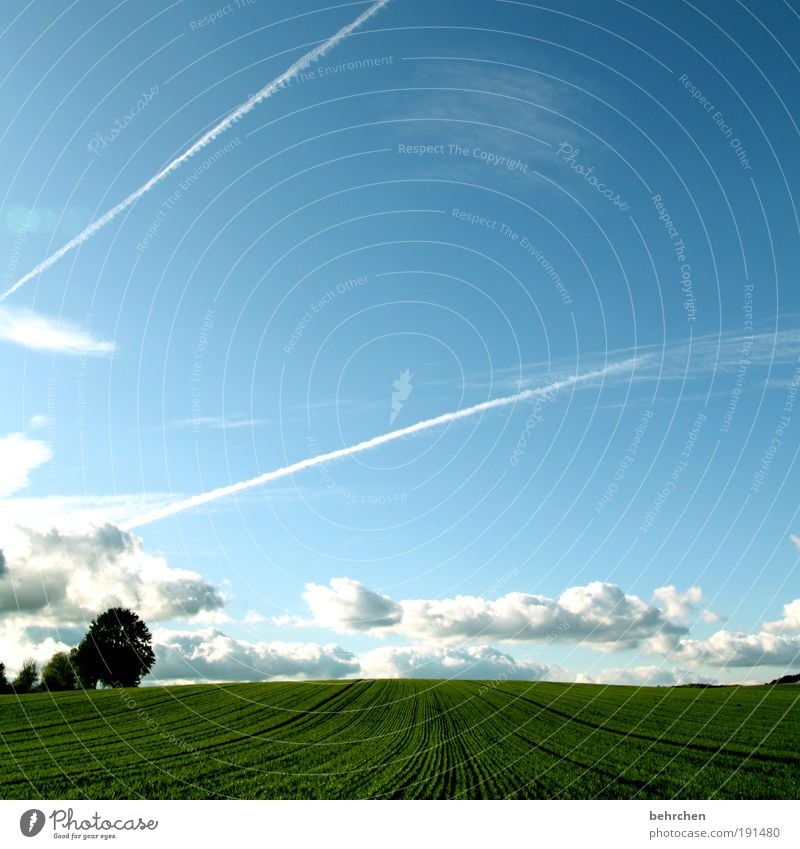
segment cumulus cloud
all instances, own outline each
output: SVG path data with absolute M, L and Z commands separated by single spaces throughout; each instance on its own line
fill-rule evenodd
M 665 612 L 666 617 L 670 620 L 677 623 L 686 623 L 698 616 L 705 622 L 720 622 L 723 617 L 707 609 L 701 609 L 700 604 L 703 599 L 703 592 L 699 586 L 690 587 L 687 591 L 682 593 L 673 585 L 658 588 L 653 592 L 654 597 Z
M 256 611 L 248 611 L 245 616 L 243 620 L 244 624 L 249 625 L 255 625 L 263 623 L 269 620 L 268 618 Z
M 768 622 L 764 624 L 764 631 L 769 633 L 792 632 L 800 632 L 800 599 L 796 599 L 791 602 L 783 606 L 783 618 L 779 620 Z
M 548 642 L 561 641 L 584 642 L 602 650 L 638 648 L 642 641 L 661 635 L 676 640 L 688 629 L 672 621 L 664 611 L 610 583 L 596 582 L 567 589 L 556 599 L 519 592 L 509 593 L 495 600 L 464 595 L 443 599 L 415 599 L 395 601 L 349 578 L 335 578 L 328 587 L 308 584 L 304 596 L 312 614 L 312 619 L 294 623 L 329 628 L 339 633 L 366 632 L 374 635 L 398 634 L 420 642 L 504 641 L 511 642 Z
M 47 442 L 39 440 L 31 440 L 21 433 L 13 433 L 0 438 L 0 496 L 5 496 L 22 489 L 28 485 L 30 473 L 34 470 L 48 461 L 51 457 L 51 450 Z
M 493 647 L 486 645 L 453 648 L 422 646 L 388 646 L 369 651 L 361 656 L 360 661 L 363 676 L 371 678 L 429 678 L 444 679 L 459 678 L 500 681 L 509 680 L 522 680 L 563 679 L 564 673 L 559 667 L 534 661 L 517 660 Z
M 329 587 L 315 584 L 307 584 L 303 597 L 313 615 L 313 624 L 320 627 L 330 628 L 339 632 L 348 633 L 385 628 L 399 624 L 403 614 L 402 607 L 387 596 L 367 588 L 360 582 L 343 577 L 331 579 Z
M 787 667 L 800 665 L 800 636 L 787 636 L 783 634 L 764 631 L 754 634 L 748 634 L 721 630 L 704 640 L 682 640 L 673 654 L 682 661 L 709 665 L 719 667 L 741 667 L 772 666 Z
M 164 558 L 147 553 L 138 538 L 110 523 L 82 532 L 71 532 L 55 529 L 45 532 L 19 528 L 6 549 L 3 568 L 0 572 L 0 615 L 5 619 L 20 617 L 28 625 L 46 625 L 61 626 L 82 623 L 108 607 L 121 605 L 133 608 L 146 620 L 159 620 L 215 613 L 223 606 L 224 600 L 219 590 L 193 571 L 168 567 Z
M 25 309 L 21 310 L 0 307 L 0 340 L 16 344 L 31 350 L 77 355 L 105 356 L 114 353 L 115 347 L 114 343 L 97 340 L 86 330 L 62 320 L 53 319 Z
M 690 588 L 684 593 L 680 593 L 673 584 L 655 590 L 653 594 L 656 599 L 662 603 L 667 617 L 672 620 L 680 620 L 688 618 L 695 610 L 697 605 L 702 599 L 702 590 L 696 586 Z
M 244 681 L 278 679 L 289 680 L 328 679 L 358 676 L 360 665 L 355 655 L 334 644 L 271 642 L 250 642 L 229 636 L 217 629 L 209 628 L 197 631 L 175 631 L 158 628 L 154 633 L 154 648 L 157 658 L 152 677 L 160 682 L 193 680 L 214 681 Z

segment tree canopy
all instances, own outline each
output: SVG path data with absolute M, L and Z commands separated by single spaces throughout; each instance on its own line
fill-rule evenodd
M 36 660 L 32 658 L 27 658 L 24 661 L 17 675 L 12 682 L 12 687 L 17 694 L 30 693 L 36 687 L 39 677 L 39 669 Z
M 74 666 L 67 652 L 57 652 L 48 662 L 42 671 L 42 683 L 44 688 L 50 691 L 70 690 L 75 689 L 77 681 Z
M 71 653 L 69 658 L 83 687 L 94 688 L 99 682 L 105 686 L 130 687 L 138 686 L 143 676 L 148 674 L 155 662 L 155 655 L 152 649 L 152 637 L 147 625 L 131 610 L 118 607 L 107 610 L 92 621 L 89 631 L 81 642 Z

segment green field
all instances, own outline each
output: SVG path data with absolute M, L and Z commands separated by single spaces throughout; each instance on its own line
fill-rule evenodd
M 495 683 L 381 680 L 188 686 L 0 697 L 0 797 L 5 798 L 580 798 L 800 798 L 800 690 L 797 686 L 696 689 L 643 688 L 518 682 Z

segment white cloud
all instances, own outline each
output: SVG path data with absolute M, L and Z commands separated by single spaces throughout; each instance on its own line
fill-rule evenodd
M 705 677 L 700 677 L 695 673 L 684 669 L 676 668 L 670 669 L 652 665 L 644 666 L 623 668 L 606 668 L 597 673 L 589 674 L 577 674 L 576 683 L 587 683 L 644 686 L 671 686 L 690 683 L 709 683 L 709 679 Z
M 653 596 L 661 603 L 665 610 L 667 618 L 671 620 L 685 620 L 695 611 L 697 605 L 702 599 L 702 590 L 696 586 L 689 588 L 685 593 L 681 593 L 672 585 L 655 589 Z
M 247 428 L 251 429 L 268 425 L 272 423 L 270 419 L 259 418 L 211 416 L 201 416 L 201 417 L 172 420 L 164 423 L 161 429 L 166 431 L 191 429 L 192 430 L 226 430 Z
M 164 558 L 145 553 L 140 539 L 109 524 L 83 532 L 66 532 L 54 528 L 47 532 L 19 528 L 5 539 L 6 550 L 0 562 L 0 613 L 4 620 L 16 620 L 19 628 L 35 625 L 55 627 L 82 624 L 108 607 L 123 606 L 134 608 L 146 621 L 196 616 L 218 612 L 225 602 L 219 590 L 193 571 L 168 567 Z
M 245 616 L 243 622 L 247 625 L 255 625 L 263 623 L 269 620 L 264 616 L 256 611 L 248 611 Z
M 270 642 L 251 642 L 233 638 L 214 628 L 198 631 L 177 631 L 159 629 L 154 632 L 154 648 L 157 658 L 152 677 L 160 682 L 193 680 L 212 681 L 245 681 L 279 679 L 297 680 L 354 677 L 360 673 L 360 664 L 353 654 L 333 644 Z
M 28 310 L 13 310 L 6 307 L 0 307 L 0 340 L 20 345 L 31 350 L 44 351 L 77 355 L 89 355 L 100 356 L 112 354 L 115 349 L 114 343 L 97 340 L 86 330 L 75 326 L 63 320 L 53 319 Z
M 600 582 L 569 588 L 556 599 L 519 592 L 509 593 L 495 600 L 463 595 L 442 599 L 415 599 L 395 601 L 349 578 L 334 578 L 328 587 L 308 583 L 304 596 L 313 617 L 309 620 L 295 620 L 294 624 L 329 628 L 339 633 L 366 632 L 373 634 L 398 634 L 422 642 L 502 641 L 515 642 L 584 642 L 602 650 L 637 648 L 641 642 L 660 635 L 675 640 L 688 629 L 675 623 L 660 609 L 635 596 L 627 595 L 617 585 Z M 284 617 L 278 624 L 288 624 Z
M 330 587 L 314 584 L 307 584 L 303 597 L 312 612 L 314 625 L 345 633 L 374 630 L 398 624 L 403 614 L 401 607 L 387 596 L 369 589 L 359 582 L 348 578 L 344 577 L 331 579 Z
M 382 647 L 367 652 L 360 657 L 362 676 L 370 678 L 433 678 L 442 679 L 461 678 L 498 681 L 513 680 L 540 680 L 545 678 L 564 680 L 564 673 L 559 667 L 533 661 L 516 660 L 511 656 L 487 645 L 452 648 L 421 646 Z
M 800 536 L 792 534 L 789 538 L 794 544 L 798 551 L 799 553 L 800 551 Z
M 703 594 L 701 588 L 697 586 L 691 587 L 682 594 L 673 584 L 655 590 L 653 594 L 655 598 L 665 610 L 666 617 L 675 623 L 688 623 L 698 615 L 703 621 L 711 623 L 721 621 L 723 617 L 707 609 L 700 609 L 699 606 L 703 599 Z
M 796 599 L 783 606 L 783 618 L 779 620 L 765 623 L 764 626 L 764 631 L 771 633 L 788 632 L 800 632 L 800 599 Z
M 29 421 L 29 427 L 36 429 L 42 428 L 48 425 L 50 420 L 48 416 L 40 414 L 38 414 L 31 417 Z
M 701 617 L 704 622 L 711 623 L 717 623 L 725 620 L 727 618 L 709 610 L 705 610 L 701 613 Z
M 767 666 L 790 667 L 800 665 L 800 636 L 789 636 L 765 631 L 755 634 L 747 634 L 721 630 L 704 640 L 683 640 L 672 654 L 681 661 L 703 664 L 718 667 L 744 667 Z
M 0 496 L 5 496 L 24 488 L 28 485 L 30 472 L 48 461 L 52 455 L 50 447 L 46 442 L 38 440 L 31 440 L 21 433 L 13 433 L 0 438 Z

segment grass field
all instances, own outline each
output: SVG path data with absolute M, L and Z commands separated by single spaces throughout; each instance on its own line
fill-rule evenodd
M 381 680 L 188 686 L 0 697 L 0 797 L 7 798 L 550 798 L 800 798 L 800 688 L 794 686 L 699 689 L 640 688 L 517 682 L 501 683 Z

